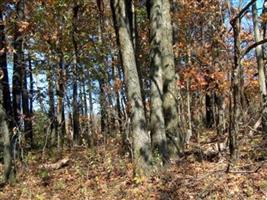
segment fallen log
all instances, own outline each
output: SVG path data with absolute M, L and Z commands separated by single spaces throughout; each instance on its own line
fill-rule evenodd
M 65 158 L 61 160 L 59 160 L 59 161 L 55 163 L 45 164 L 41 165 L 40 168 L 43 168 L 52 170 L 56 170 L 64 167 L 68 165 L 70 160 L 69 158 Z

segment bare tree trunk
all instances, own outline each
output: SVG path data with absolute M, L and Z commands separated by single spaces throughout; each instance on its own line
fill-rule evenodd
M 72 37 L 72 41 L 74 48 L 74 57 L 73 64 L 74 62 L 73 73 L 73 106 L 72 104 L 73 112 L 73 139 L 74 145 L 79 145 L 81 141 L 80 134 L 80 129 L 79 114 L 78 99 L 77 101 L 78 93 L 78 71 L 79 57 L 78 53 L 77 34 L 77 23 L 80 6 L 76 3 L 73 9 L 73 21 L 72 23 L 73 27 Z
M 22 86 L 22 107 L 24 119 L 24 128 L 25 138 L 30 145 L 31 148 L 33 145 L 33 137 L 30 124 L 31 122 L 30 112 L 29 107 L 28 83 L 27 77 L 28 75 L 28 70 L 26 66 L 26 64 L 23 65 L 22 74 Z
M 49 66 L 47 71 L 48 89 L 49 107 L 49 114 L 48 114 L 50 126 L 50 131 L 49 129 L 51 141 L 50 142 L 51 146 L 54 146 L 56 143 L 56 127 L 57 123 L 56 119 L 55 108 L 54 89 L 54 85 L 55 85 L 53 82 L 53 70 L 49 62 L 48 64 Z
M 213 95 L 214 95 L 212 91 L 206 93 L 205 103 L 206 111 L 206 128 L 212 128 L 212 127 L 214 124 L 214 115 L 215 113 L 213 111 L 213 103 L 214 105 L 213 99 Z
M 9 89 L 7 68 L 6 53 L 6 47 L 4 42 L 5 40 L 5 28 L 3 23 L 1 23 L 0 26 L 0 49 L 4 49 L 4 53 L 0 53 L 1 78 L 0 87 L 0 132 L 2 133 L 4 148 L 3 156 L 4 160 L 4 179 L 5 183 L 12 181 L 14 175 L 12 172 L 12 161 L 11 150 L 10 135 L 8 125 L 8 121 L 7 119 L 8 115 L 11 115 L 11 105 Z M 3 18 L 2 14 L 2 10 L 0 8 L 0 21 L 2 22 Z
M 264 61 L 263 57 L 264 57 L 262 45 L 258 45 L 256 48 L 256 55 L 258 68 L 259 76 L 259 81 L 261 97 L 262 97 L 261 101 L 262 123 L 262 127 L 265 137 L 267 134 L 267 98 L 266 81 L 265 68 Z M 258 42 L 263 39 L 262 34 L 260 31 L 259 25 L 259 21 L 257 11 L 257 6 L 255 2 L 252 7 L 253 16 L 254 32 L 255 41 Z
M 239 34 L 240 30 L 240 23 L 238 18 L 237 21 L 232 21 L 232 25 L 234 34 L 234 64 L 232 68 L 231 81 L 232 100 L 230 100 L 230 108 L 229 115 L 230 113 L 229 130 L 229 146 L 231 159 L 234 161 L 237 160 L 238 156 L 237 135 L 239 131 L 240 110 L 241 105 L 240 88 L 240 66 L 241 62 L 240 57 L 240 38 Z
M 162 3 L 162 16 L 163 24 L 162 29 L 163 27 L 162 41 L 161 39 L 162 45 L 162 52 L 163 78 L 163 103 L 165 123 L 166 129 L 166 133 L 168 137 L 176 137 L 176 146 L 180 152 L 183 150 L 183 138 L 182 133 L 179 132 L 178 127 L 178 118 L 179 120 L 178 111 L 178 101 L 177 103 L 178 95 L 178 90 L 177 86 L 178 74 L 177 76 L 174 63 L 173 44 L 173 37 L 172 39 L 173 34 L 171 21 L 170 10 L 170 4 L 169 0 L 163 0 Z
M 20 123 L 21 107 L 22 90 L 23 86 L 23 73 L 22 75 L 24 65 L 23 60 L 23 38 L 21 34 L 18 29 L 18 24 L 16 24 L 15 29 L 14 44 L 14 48 L 16 51 L 15 55 L 14 53 L 13 76 L 12 85 L 13 89 L 12 91 L 13 113 L 14 120 L 16 123 Z M 24 13 L 24 0 L 19 0 L 16 5 L 16 12 L 17 14 L 16 19 L 16 23 L 19 23 L 22 19 L 23 21 Z
M 28 123 L 29 129 L 29 135 L 31 139 L 31 143 L 32 145 L 34 141 L 33 140 L 33 133 L 34 135 L 33 130 L 32 122 L 33 112 L 33 103 L 34 89 L 33 72 L 32 65 L 31 56 L 29 53 L 28 57 L 29 55 L 29 62 L 28 60 L 29 64 L 29 73 L 28 71 L 29 75 L 30 86 L 29 95 L 29 125 Z
M 152 149 L 154 153 L 159 153 L 163 162 L 163 163 L 168 162 L 169 158 L 167 147 L 167 142 L 165 130 L 165 123 L 163 109 L 163 64 L 161 55 L 163 54 L 163 48 L 161 43 L 163 35 L 163 31 L 162 10 L 162 0 L 155 0 L 151 2 L 150 15 L 150 31 L 151 51 L 150 53 L 151 61 L 151 114 L 150 125 L 151 129 L 152 145 Z
M 131 126 L 133 137 L 134 158 L 135 172 L 139 175 L 148 173 L 150 168 L 151 162 L 151 149 L 150 138 L 148 133 L 146 129 L 146 122 L 144 110 L 144 106 L 142 100 L 141 89 L 136 65 L 135 54 L 130 32 L 129 23 L 129 19 L 125 16 L 127 16 L 126 9 L 126 5 L 132 4 L 131 0 L 111 0 L 111 5 L 113 8 L 113 13 L 115 20 L 114 24 L 117 26 L 118 34 L 117 36 L 118 38 L 121 51 L 122 64 L 124 68 L 125 76 L 127 91 L 128 102 L 130 109 L 131 117 Z
M 11 98 L 10 94 L 8 73 L 6 56 L 5 33 L 5 29 L 4 24 L 5 23 L 0 23 L 0 49 L 4 49 L 5 50 L 1 53 L 0 54 L 0 63 L 1 75 L 2 79 L 0 80 L 3 87 L 3 96 L 5 97 L 3 100 L 3 106 L 5 110 L 8 117 L 11 117 L 12 115 L 12 111 Z M 1 10 L 0 11 L 0 21 L 2 22 L 3 18 Z
M 64 114 L 64 82 L 65 82 L 64 78 L 63 53 L 61 52 L 59 52 L 59 67 L 58 71 L 56 91 L 57 99 L 57 135 L 58 137 L 57 142 L 57 146 L 60 153 L 62 152 L 63 148 L 63 141 L 65 129 Z

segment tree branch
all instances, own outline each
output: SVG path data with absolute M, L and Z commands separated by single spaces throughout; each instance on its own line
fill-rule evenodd
M 250 6 L 256 2 L 256 0 L 252 0 L 237 14 L 232 20 L 231 18 L 230 24 L 235 24 L 235 23 L 246 11 Z
M 241 58 L 242 58 L 253 49 L 257 47 L 259 45 L 261 45 L 267 42 L 267 38 L 264 39 L 258 42 L 256 42 L 253 44 L 249 46 L 244 50 L 243 50 L 241 54 Z

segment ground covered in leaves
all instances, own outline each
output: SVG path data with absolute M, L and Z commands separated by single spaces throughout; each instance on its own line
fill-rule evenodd
M 149 178 L 140 177 L 138 178 L 133 178 L 133 167 L 129 158 L 121 156 L 119 152 L 119 143 L 115 140 L 110 140 L 108 145 L 102 145 L 94 150 L 90 150 L 82 147 L 65 150 L 63 158 L 69 160 L 65 165 L 51 169 L 46 167 L 59 162 L 55 152 L 47 152 L 45 158 L 42 159 L 42 153 L 37 151 L 27 156 L 25 166 L 21 165 L 17 173 L 17 183 L 1 188 L 0 195 L 1 200 L 23 199 L 27 200 L 32 199 L 42 200 L 53 199 L 62 199 L 66 200 L 71 199 L 103 199 L 107 200 L 122 199 L 218 199 L 267 199 L 267 179 L 266 146 L 259 135 L 255 135 L 252 137 L 244 137 L 240 138 L 240 158 L 236 165 L 229 168 L 227 151 L 212 155 L 214 156 L 205 155 L 205 150 L 216 144 L 211 141 L 201 142 L 200 145 L 193 144 L 188 147 L 184 156 L 172 161 L 166 169 L 162 169 Z

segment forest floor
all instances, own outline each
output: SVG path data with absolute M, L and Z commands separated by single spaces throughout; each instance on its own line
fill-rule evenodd
M 0 193 L 0 199 L 3 200 L 23 199 L 27 200 L 32 199 L 41 200 L 54 199 L 75 200 L 90 199 L 94 200 L 101 199 L 106 200 L 125 199 L 160 199 L 164 200 L 173 199 L 254 199 L 267 199 L 267 162 L 265 162 L 267 155 L 266 147 L 260 135 L 255 135 L 252 137 L 241 137 L 239 145 L 240 149 L 240 158 L 234 167 L 229 169 L 228 155 L 226 151 L 212 156 L 205 155 L 205 151 L 214 144 L 212 141 L 201 141 L 199 145 L 189 145 L 184 156 L 177 160 L 173 160 L 169 166 L 149 178 L 133 178 L 133 167 L 129 158 L 120 156 L 119 152 L 119 145 L 116 139 L 111 139 L 106 146 L 102 145 L 93 150 L 80 147 L 65 151 L 63 156 L 68 162 L 61 166 L 48 168 L 55 163 L 59 163 L 54 152 L 54 155 L 50 152 L 43 163 L 41 153 L 37 151 L 27 156 L 27 166 L 21 167 L 17 174 L 17 183 L 1 188 Z

